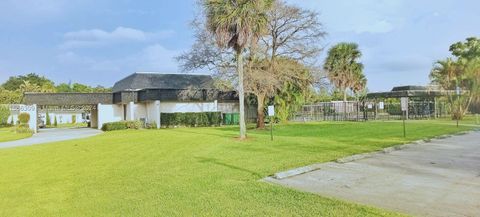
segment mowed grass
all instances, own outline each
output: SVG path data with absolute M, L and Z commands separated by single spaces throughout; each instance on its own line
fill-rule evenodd
M 32 134 L 30 133 L 17 133 L 11 128 L 0 128 L 0 142 L 4 142 L 17 140 L 27 138 L 32 136 Z
M 353 123 L 314 123 L 281 125 L 275 127 L 275 141 L 270 141 L 269 131 L 250 130 L 248 141 L 237 141 L 237 127 L 209 128 L 189 128 L 111 132 L 85 139 L 41 145 L 0 150 L 0 216 L 394 216 L 399 214 L 383 210 L 293 190 L 259 181 L 265 177 L 279 171 L 319 162 L 323 162 L 358 153 L 373 151 L 392 145 L 427 137 L 470 129 L 464 125 L 459 128 L 423 121 L 409 124 L 408 138 L 403 138 L 401 124 L 385 122 Z

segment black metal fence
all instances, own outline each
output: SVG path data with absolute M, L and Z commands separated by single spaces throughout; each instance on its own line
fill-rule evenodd
M 401 104 L 397 102 L 388 103 L 384 102 L 354 101 L 348 102 L 325 102 L 312 105 L 304 105 L 300 111 L 294 116 L 293 121 L 301 121 L 305 122 L 312 121 L 357 121 L 380 120 L 401 120 L 403 117 L 403 113 L 401 109 Z M 449 108 L 447 104 L 443 102 L 417 101 L 409 102 L 407 119 L 432 119 L 441 117 L 445 117 L 449 115 Z

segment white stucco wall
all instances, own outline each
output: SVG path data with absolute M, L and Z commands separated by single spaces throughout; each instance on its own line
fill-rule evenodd
M 121 121 L 123 120 L 123 106 L 121 105 L 108 105 L 98 104 L 98 129 L 102 129 L 101 128 L 104 123 L 112 122 Z
M 153 102 L 149 102 L 145 104 L 145 111 L 147 123 L 156 123 L 158 128 L 160 127 L 160 108 L 162 103 L 159 101 L 155 101 Z
M 147 116 L 147 104 L 143 103 L 137 104 L 130 103 L 126 105 L 127 113 L 127 120 L 139 120 L 143 118 L 145 119 L 149 118 Z
M 164 113 L 187 112 L 212 112 L 217 111 L 217 103 L 215 102 L 161 102 L 160 107 L 161 112 Z
M 237 102 L 229 102 L 227 103 L 218 103 L 218 111 L 221 111 L 223 113 L 238 113 L 239 111 L 239 103 Z
M 163 113 L 188 112 L 211 112 L 220 111 L 224 113 L 234 113 L 239 111 L 238 107 L 238 103 L 217 103 L 216 101 L 212 102 L 165 102 L 156 101 L 152 102 L 133 104 L 135 103 L 129 103 L 125 106 L 126 110 L 126 120 L 140 120 L 144 117 L 147 123 L 156 123 L 158 128 L 160 126 L 161 118 L 160 114 Z M 102 127 L 103 123 L 119 121 L 124 119 L 124 105 L 106 105 L 98 104 L 98 128 Z

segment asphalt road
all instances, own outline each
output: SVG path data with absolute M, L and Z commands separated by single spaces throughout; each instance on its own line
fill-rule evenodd
M 38 133 L 33 135 L 32 137 L 20 140 L 13 141 L 0 143 L 0 148 L 9 148 L 14 147 L 34 145 L 52 142 L 62 141 L 75 139 L 84 138 L 100 134 L 103 132 L 95 129 L 87 128 L 71 128 L 67 129 L 41 129 Z
M 279 180 L 271 178 L 265 180 L 299 190 L 383 208 L 407 214 L 422 216 L 480 216 L 480 131 L 465 135 L 457 136 L 441 140 L 434 140 L 429 143 L 412 146 L 406 149 L 380 155 L 347 163 L 328 163 L 322 164 L 321 169 L 311 172 Z

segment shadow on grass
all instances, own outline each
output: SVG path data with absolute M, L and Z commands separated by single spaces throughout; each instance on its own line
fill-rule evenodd
M 257 178 L 261 178 L 264 177 L 260 174 L 254 171 L 249 170 L 244 168 L 222 162 L 217 159 L 213 158 L 198 157 L 194 157 L 199 160 L 200 163 L 208 163 L 217 165 L 225 167 L 239 171 L 245 172 L 249 173 Z

